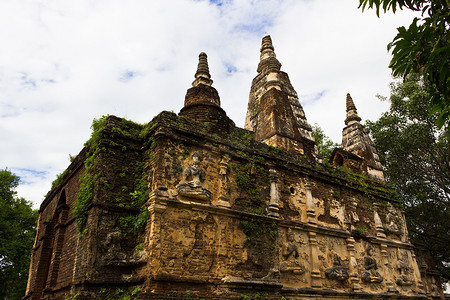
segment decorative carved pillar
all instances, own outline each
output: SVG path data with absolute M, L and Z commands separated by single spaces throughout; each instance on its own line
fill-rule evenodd
M 357 291 L 361 289 L 361 287 L 359 284 L 358 270 L 357 263 L 355 256 L 355 246 L 354 248 L 355 241 L 353 237 L 350 237 L 346 239 L 347 245 L 347 249 L 349 253 L 349 263 L 350 279 L 352 290 Z
M 381 250 L 382 264 L 387 265 L 389 264 L 387 248 L 387 245 L 383 243 L 380 244 Z
M 149 233 L 146 237 L 146 242 L 149 246 L 149 256 L 150 258 L 149 263 L 152 267 L 151 270 L 160 270 L 160 263 L 159 259 L 161 252 L 161 233 L 162 215 L 167 208 L 167 200 L 169 196 L 167 189 L 167 187 L 159 187 L 152 191 L 149 196 L 149 202 L 150 204 L 148 208 L 150 215 L 149 219 L 150 223 Z
M 272 217 L 279 217 L 279 199 L 278 186 L 277 179 L 278 181 L 278 176 L 276 170 L 272 169 L 269 170 L 270 176 L 270 180 L 271 184 L 270 189 L 270 200 L 268 208 L 268 215 Z
M 387 289 L 388 292 L 396 293 L 397 291 L 391 279 L 391 276 L 389 271 L 388 270 L 388 265 L 392 262 L 389 260 L 387 248 L 388 250 L 388 246 L 384 243 L 380 243 L 380 247 L 382 272 L 384 275 L 385 282 Z
M 383 224 L 380 217 L 378 213 L 378 204 L 374 203 L 374 220 L 376 229 L 377 237 L 384 238 L 386 238 L 386 236 L 384 232 Z
M 307 222 L 310 223 L 316 224 L 317 222 L 316 216 L 315 207 L 312 195 L 311 185 L 308 177 L 305 180 L 306 194 L 307 200 L 306 198 L 307 216 Z
M 317 236 L 315 232 L 309 232 L 309 239 L 311 254 L 311 286 L 314 287 L 322 287 L 322 280 L 319 267 L 318 252 L 318 245 L 316 237 Z
M 421 294 L 425 294 L 423 280 L 422 282 L 421 275 L 417 262 L 416 257 L 414 250 L 411 250 L 411 257 L 414 274 L 414 276 L 417 282 L 418 293 Z
M 218 199 L 217 206 L 229 208 L 231 206 L 229 200 L 227 188 L 228 188 L 228 177 L 227 175 L 228 163 L 230 159 L 228 155 L 227 155 L 223 157 L 223 158 L 220 162 L 219 172 L 220 178 L 220 187 L 219 189 L 220 193 Z

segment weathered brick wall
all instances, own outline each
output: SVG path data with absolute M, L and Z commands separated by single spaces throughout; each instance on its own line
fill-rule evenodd
M 421 278 L 413 247 L 409 243 L 402 211 L 395 193 L 380 183 L 351 172 L 332 168 L 255 141 L 251 132 L 242 129 L 198 122 L 166 111 L 145 127 L 126 127 L 121 119 L 110 117 L 102 132 L 92 172 L 99 174 L 94 189 L 94 196 L 80 237 L 72 216 L 68 215 L 62 249 L 53 286 L 45 291 L 46 298 L 66 298 L 71 291 L 83 299 L 102 298 L 137 291 L 135 297 L 145 299 L 179 299 L 196 297 L 208 299 L 240 299 L 242 295 L 266 294 L 271 299 L 307 298 L 342 299 L 386 296 L 424 299 L 424 283 L 429 296 L 438 296 L 431 288 L 433 277 Z M 66 202 L 72 212 L 80 177 L 85 168 L 79 168 L 45 203 L 41 211 L 38 238 L 45 240 L 43 219 L 53 215 L 62 191 L 66 191 Z M 133 206 L 133 194 L 144 194 L 144 203 Z M 34 265 L 43 255 L 41 247 L 34 252 Z M 144 227 L 135 227 L 140 216 L 144 218 Z M 139 190 L 139 179 L 143 180 L 148 190 Z M 31 272 L 31 282 L 36 281 L 36 273 Z M 135 134 L 126 134 L 135 129 Z
M 71 211 L 73 210 L 76 197 L 79 187 L 79 178 L 84 169 L 82 165 L 84 154 L 82 151 L 79 156 L 69 167 L 61 178 L 60 185 L 56 187 L 51 191 L 43 202 L 40 208 L 36 242 L 33 248 L 31 262 L 29 278 L 29 287 L 27 290 L 27 296 L 37 299 L 41 299 L 43 290 L 63 289 L 65 288 L 70 289 L 72 282 L 72 278 L 78 235 Z M 63 214 L 61 209 L 57 210 L 59 205 L 65 204 L 67 206 Z

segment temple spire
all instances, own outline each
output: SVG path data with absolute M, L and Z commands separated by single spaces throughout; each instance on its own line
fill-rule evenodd
M 249 99 L 245 124 L 245 129 L 253 131 L 255 140 L 277 147 L 298 155 L 303 155 L 314 161 L 320 161 L 318 150 L 311 128 L 307 122 L 303 109 L 300 103 L 296 92 L 290 82 L 288 74 L 281 70 L 281 64 L 277 59 L 274 51 L 274 47 L 270 36 L 266 36 L 262 39 L 260 51 L 260 61 L 257 68 L 258 73 L 252 82 Z
M 208 65 L 207 56 L 203 51 L 199 55 L 199 62 L 192 87 L 187 90 L 184 103 L 184 107 L 181 109 L 179 114 L 183 116 L 188 117 L 199 122 L 213 124 L 210 129 L 210 133 L 227 133 L 234 129 L 235 124 L 232 120 L 228 118 L 225 111 L 220 106 L 220 98 L 217 90 L 213 87 Z
M 196 73 L 195 74 L 195 79 L 193 83 L 192 84 L 194 87 L 199 85 L 200 84 L 204 84 L 210 86 L 212 85 L 213 81 L 211 80 L 211 76 L 209 72 L 207 57 L 206 53 L 202 52 L 199 55 L 199 61 Z
M 383 168 L 381 164 L 373 142 L 365 128 L 360 124 L 361 118 L 358 116 L 356 107 L 350 94 L 347 94 L 346 99 L 346 109 L 347 115 L 345 121 L 346 126 L 344 128 L 342 134 L 342 149 L 335 149 L 332 155 L 333 166 L 343 165 L 351 168 L 355 171 L 365 174 L 371 178 L 380 182 L 384 182 Z
M 356 122 L 360 122 L 362 120 L 361 119 L 358 115 L 356 107 L 350 94 L 348 93 L 347 92 L 346 101 L 346 109 L 347 115 L 345 120 L 345 124 L 348 125 L 350 125 Z

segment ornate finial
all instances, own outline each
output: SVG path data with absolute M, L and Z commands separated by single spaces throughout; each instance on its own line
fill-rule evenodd
M 263 36 L 261 50 L 261 54 L 264 50 L 268 49 L 272 49 L 270 50 L 274 51 L 274 46 L 273 48 L 272 41 L 270 35 L 268 35 L 264 37 Z
M 352 98 L 350 94 L 348 93 L 347 92 L 346 101 L 346 110 L 347 112 L 351 110 L 355 110 L 356 113 L 356 108 Z
M 213 82 L 210 75 L 209 70 L 208 64 L 207 57 L 206 53 L 202 52 L 199 55 L 199 61 L 197 70 L 195 74 L 195 79 L 193 83 L 192 84 L 193 86 L 197 86 L 200 84 L 204 84 L 210 86 L 211 86 Z
M 349 93 L 347 93 L 346 100 L 346 108 L 347 116 L 345 120 L 345 124 L 348 125 L 352 124 L 352 123 L 361 121 L 361 118 L 358 116 L 356 107 L 354 103 L 352 98 Z
M 274 49 L 270 35 L 266 35 L 262 40 L 261 48 L 260 53 L 261 51 L 260 58 L 260 62 L 258 66 L 257 71 L 259 73 L 263 71 L 264 69 L 269 68 L 270 71 L 276 71 L 274 72 L 280 71 L 281 65 L 281 63 L 276 59 L 276 55 L 275 54 Z

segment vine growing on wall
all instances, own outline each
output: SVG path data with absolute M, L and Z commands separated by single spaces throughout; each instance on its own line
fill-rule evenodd
M 99 142 L 102 136 L 102 131 L 108 118 L 104 116 L 98 119 L 94 119 L 91 127 L 92 131 L 91 138 L 84 144 L 88 148 L 87 157 L 84 162 L 85 170 L 80 179 L 80 187 L 74 207 L 73 214 L 77 223 L 79 232 L 82 232 L 87 220 L 87 216 L 89 204 L 91 203 L 94 195 L 94 190 L 95 182 L 100 178 L 100 173 L 94 174 L 94 170 L 96 158 L 100 150 L 99 147 Z
M 133 122 L 123 119 L 118 122 L 108 122 L 108 116 L 104 116 L 93 121 L 91 138 L 84 144 L 87 149 L 87 154 L 84 164 L 85 169 L 80 178 L 80 186 L 74 206 L 73 214 L 78 225 L 79 232 L 83 232 L 87 219 L 89 206 L 92 202 L 94 195 L 94 191 L 96 183 L 103 183 L 104 187 L 109 189 L 111 184 L 106 179 L 103 173 L 103 168 L 98 167 L 98 162 L 100 152 L 104 152 L 110 155 L 116 155 L 112 149 L 107 149 L 101 145 L 101 140 L 105 138 L 112 138 L 119 136 L 124 138 L 141 139 L 156 127 L 156 122 L 151 123 L 143 127 Z M 145 171 L 145 167 L 142 162 L 138 162 L 134 171 L 130 171 L 130 166 L 122 166 L 118 175 L 122 179 L 135 173 L 136 178 L 133 191 L 129 192 L 129 188 L 125 184 L 121 188 L 121 193 L 114 199 L 113 204 L 120 206 L 118 207 L 141 209 L 140 213 L 136 216 L 121 218 L 120 223 L 127 226 L 131 230 L 135 232 L 144 228 L 148 217 L 148 213 L 146 209 L 142 209 L 142 205 L 148 200 L 149 191 L 146 180 L 144 179 Z M 114 147 L 119 147 L 123 152 L 127 152 L 127 145 L 119 145 L 115 141 L 111 140 L 108 145 Z M 151 151 L 156 145 L 154 140 L 150 146 Z M 109 168 L 115 168 L 114 164 L 109 165 Z M 109 130 L 105 130 L 107 126 Z

